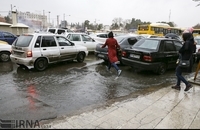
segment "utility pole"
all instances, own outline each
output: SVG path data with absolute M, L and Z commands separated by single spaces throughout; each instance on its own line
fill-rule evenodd
M 48 23 L 49 27 L 51 26 L 50 17 L 50 11 L 48 12 L 49 14 L 49 25 Z
M 57 28 L 59 28 L 59 15 L 57 15 Z
M 169 17 L 169 23 L 170 21 L 171 14 L 171 10 L 170 8 Z
M 44 18 L 45 20 L 45 10 L 43 10 L 43 18 L 42 18 L 43 30 L 44 30 L 45 25 L 44 20 L 45 22 Z

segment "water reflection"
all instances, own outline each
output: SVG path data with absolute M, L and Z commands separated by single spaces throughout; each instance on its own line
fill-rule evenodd
M 37 93 L 34 85 L 31 85 L 27 87 L 27 92 L 29 96 L 28 95 L 29 107 L 31 110 L 35 110 L 36 108 L 35 104 L 36 104 L 34 99 L 37 98 Z
M 9 72 L 13 71 L 13 63 L 11 62 L 0 62 L 0 73 L 3 72 Z

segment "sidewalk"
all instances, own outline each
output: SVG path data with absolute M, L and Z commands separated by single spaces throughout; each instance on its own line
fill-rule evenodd
M 200 80 L 198 76 L 194 83 L 193 77 L 189 80 L 194 86 L 188 92 L 184 92 L 184 88 L 185 88 L 184 84 L 181 84 L 181 90 L 179 91 L 171 88 L 171 86 L 163 88 L 155 92 L 146 95 L 142 95 L 136 98 L 130 99 L 122 102 L 118 102 L 109 107 L 105 108 L 98 109 L 78 115 L 70 117 L 66 117 L 61 120 L 57 119 L 49 123 L 43 125 L 51 125 L 51 129 L 59 129 L 57 128 L 66 129 L 199 129 L 200 127 Z

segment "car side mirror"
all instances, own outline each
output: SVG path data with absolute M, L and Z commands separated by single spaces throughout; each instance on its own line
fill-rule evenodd
M 71 46 L 72 46 L 76 45 L 72 42 L 71 41 Z

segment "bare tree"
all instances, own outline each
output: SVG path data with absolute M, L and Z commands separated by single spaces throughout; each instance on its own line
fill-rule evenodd
M 200 6 L 200 1 L 200 0 L 192 0 L 195 2 L 199 2 L 196 6 Z

